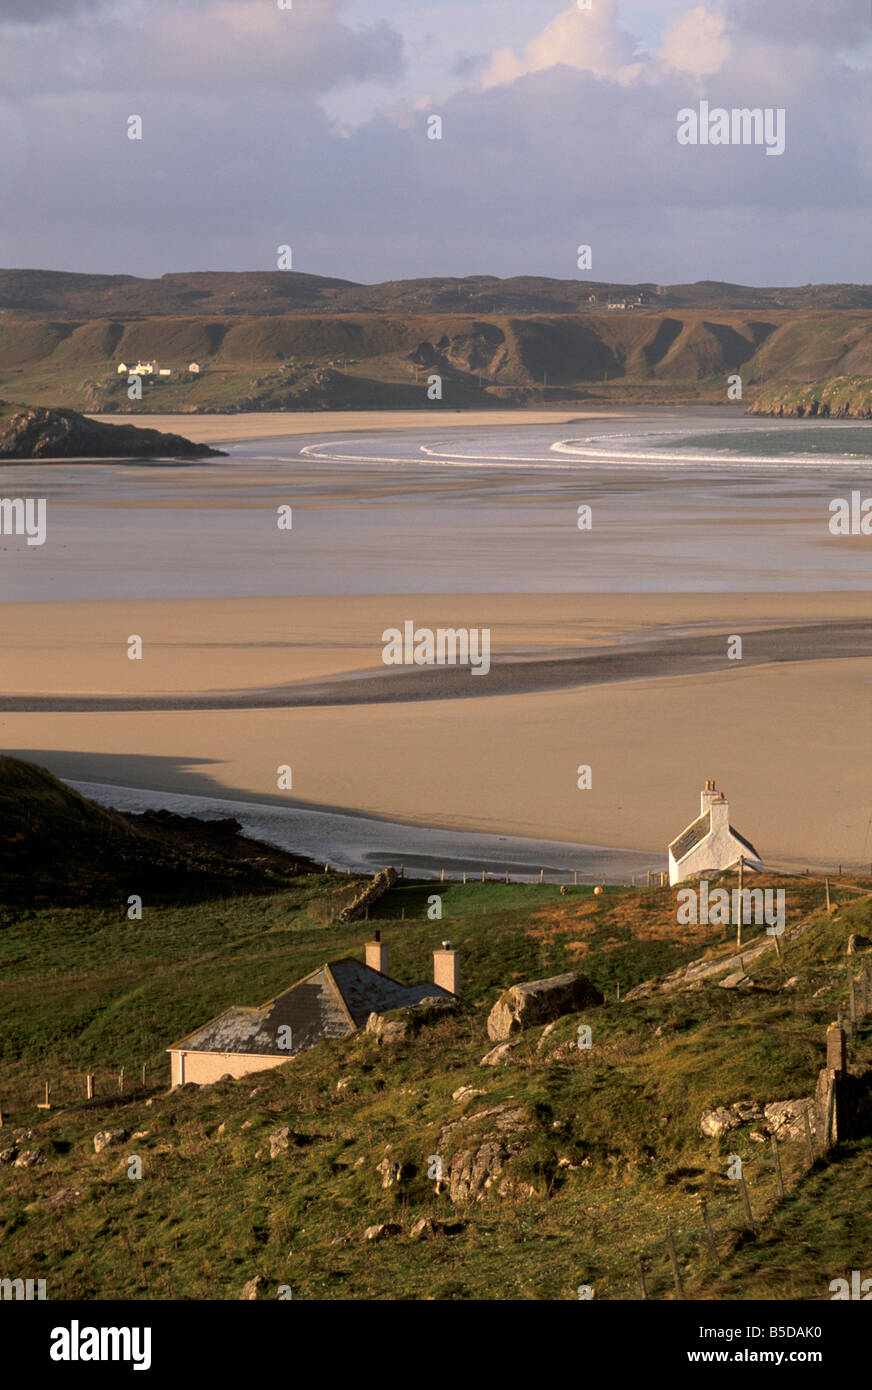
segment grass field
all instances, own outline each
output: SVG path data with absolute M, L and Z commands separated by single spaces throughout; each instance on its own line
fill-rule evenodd
M 870 930 L 869 884 L 845 881 L 835 895 L 844 905 L 827 917 L 819 879 L 788 880 L 788 923 L 811 920 L 803 936 L 748 966 L 755 989 L 705 988 L 628 1003 L 616 1001 L 633 985 L 726 944 L 715 931 L 676 927 L 674 890 L 569 889 L 501 884 L 402 884 L 383 899 L 369 923 L 342 927 L 329 920 L 346 877 L 311 874 L 281 892 L 145 903 L 142 922 L 129 922 L 122 907 L 4 908 L 0 914 L 0 963 L 4 984 L 0 1139 L 29 1127 L 42 1160 L 22 1170 L 0 1162 L 4 1264 L 47 1279 L 51 1298 L 236 1298 L 247 1279 L 260 1274 L 265 1298 L 287 1285 L 295 1298 L 565 1299 L 591 1284 L 598 1299 L 639 1298 L 635 1261 L 644 1261 L 650 1298 L 674 1297 L 663 1230 L 670 1219 L 689 1297 L 827 1298 L 829 1280 L 863 1263 L 872 1207 L 869 1140 L 856 1141 L 810 1171 L 803 1143 L 781 1145 L 788 1198 L 778 1201 L 769 1145 L 754 1144 L 746 1127 L 713 1141 L 699 1135 L 699 1115 L 716 1104 L 810 1096 L 824 1056 L 824 1033 L 845 990 L 845 943 L 850 932 Z M 476 1009 L 430 1024 L 414 1039 L 383 1047 L 369 1034 L 319 1045 L 273 1072 L 168 1093 L 166 1045 L 231 1003 L 260 1003 L 325 960 L 362 954 L 362 940 L 378 927 L 391 951 L 391 973 L 401 980 L 430 979 L 431 951 L 445 935 L 461 950 L 463 998 Z M 569 969 L 582 969 L 606 994 L 605 1006 L 561 1020 L 538 1052 L 539 1028 L 523 1034 L 508 1066 L 483 1068 L 487 1010 L 505 985 Z M 446 1124 L 500 1107 L 513 1113 L 519 1145 L 496 1184 L 474 1202 L 453 1202 L 427 1176 L 429 1159 L 489 1138 L 489 1116 L 444 1133 Z M 737 1185 L 726 1177 L 729 1153 L 742 1155 L 760 1233 L 746 1235 Z M 706 1196 L 724 1263 L 716 1267 L 707 1252 L 697 1202 Z M 421 1214 L 446 1224 L 434 1238 L 418 1244 L 408 1230 Z M 125 1140 L 95 1156 L 92 1135 L 110 1126 L 124 1129 Z M 362 1237 L 367 1225 L 396 1221 L 402 1232 L 373 1244 Z M 853 1061 L 872 1062 L 872 1030 L 852 1040 Z M 288 1151 L 269 1159 L 269 1135 L 281 1125 L 290 1130 Z M 46 1076 L 59 1107 L 46 1114 L 32 1105 Z M 376 1166 L 387 1156 L 404 1176 L 385 1189 Z M 97 1099 L 77 1100 L 87 1068 L 98 1072 Z M 580 1020 L 594 1029 L 589 1053 L 573 1045 Z M 439 891 L 443 920 L 426 920 L 426 899 Z M 135 1088 L 119 1098 L 113 1075 L 122 1065 Z M 142 1159 L 142 1179 L 127 1177 L 132 1155 Z M 461 1085 L 484 1093 L 454 1101 Z

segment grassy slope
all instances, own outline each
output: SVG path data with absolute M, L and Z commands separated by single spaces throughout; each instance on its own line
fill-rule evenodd
M 0 390 L 35 402 L 123 412 L 405 406 L 426 403 L 426 380 L 431 371 L 443 375 L 446 407 L 624 396 L 629 400 L 725 399 L 727 375 L 740 369 L 748 387 L 773 382 L 784 385 L 872 369 L 872 318 L 869 311 L 683 311 L 546 315 L 443 312 L 200 317 L 191 316 L 70 322 L 3 322 L 0 326 Z M 145 383 L 141 404 L 128 400 L 126 377 L 118 378 L 116 364 L 150 356 L 175 370 L 171 378 Z M 181 372 L 194 359 L 207 368 L 198 378 Z
M 438 927 L 423 916 L 429 888 L 408 884 L 389 895 L 365 931 L 381 927 L 398 978 L 427 978 L 434 939 L 448 932 L 463 952 L 464 997 L 487 1006 L 509 982 L 580 966 L 606 991 L 611 1003 L 584 1016 L 594 1029 L 594 1050 L 549 1063 L 534 1049 L 539 1029 L 524 1038 L 517 1067 L 490 1070 L 477 1065 L 488 1046 L 483 1012 L 437 1023 L 415 1044 L 380 1050 L 368 1036 L 321 1045 L 274 1072 L 198 1090 L 140 1092 L 115 1107 L 106 1099 L 53 1112 L 36 1130 L 46 1165 L 23 1171 L 0 1165 L 6 1261 L 49 1279 L 51 1297 L 236 1297 L 246 1279 L 259 1272 L 269 1297 L 284 1283 L 300 1298 L 573 1298 L 578 1284 L 592 1283 L 599 1298 L 635 1298 L 635 1256 L 645 1259 L 652 1298 L 671 1294 L 662 1225 L 671 1217 L 690 1293 L 721 1297 L 826 1297 L 826 1282 L 847 1267 L 864 1268 L 857 1233 L 872 1215 L 868 1145 L 854 1145 L 837 1163 L 804 1180 L 756 1242 L 742 1242 L 716 1277 L 704 1253 L 695 1198 L 706 1193 L 724 1254 L 739 1238 L 738 1194 L 724 1176 L 727 1152 L 742 1153 L 757 1212 L 775 1201 L 768 1151 L 736 1131 L 724 1143 L 699 1138 L 698 1115 L 710 1105 L 753 1096 L 768 1100 L 811 1093 L 844 974 L 844 942 L 850 930 L 869 930 L 869 900 L 845 907 L 753 973 L 765 989 L 748 995 L 715 988 L 627 1005 L 613 1002 L 616 979 L 626 987 L 698 953 L 716 935 L 676 928 L 673 893 L 578 890 L 481 884 L 443 886 L 445 918 Z M 0 915 L 6 1023 L 2 1069 L 6 1128 L 34 1122 L 38 1112 L 11 1102 L 34 1092 L 42 1074 L 66 1084 L 90 1062 L 136 1070 L 143 1059 L 166 1068 L 162 1046 L 230 1002 L 258 1002 L 324 959 L 358 952 L 364 929 L 329 925 L 330 895 L 348 882 L 329 875 L 299 879 L 289 894 L 178 907 L 148 905 L 142 923 L 127 923 L 119 910 L 46 909 Z M 524 1108 L 530 1118 L 529 1148 L 509 1166 L 537 1195 L 452 1207 L 425 1176 L 443 1122 L 502 1100 Z M 373 1247 L 361 1239 L 366 1224 L 397 1218 L 406 1232 L 418 1214 L 433 1214 L 458 1226 L 422 1248 L 403 1235 Z M 418 1170 L 404 1187 L 382 1190 L 375 1168 L 390 1144 L 390 1156 Z M 149 1133 L 94 1157 L 92 1135 L 109 1124 Z M 792 918 L 821 902 L 821 884 L 794 879 L 789 903 Z M 298 1136 L 291 1152 L 273 1161 L 255 1154 L 282 1123 Z M 782 1153 L 789 1181 L 798 1182 L 806 1165 L 801 1145 L 786 1145 Z M 574 1039 L 578 1017 L 561 1020 L 548 1047 Z M 450 1097 L 462 1083 L 484 1088 L 486 1096 L 458 1104 Z M 129 1181 L 123 1161 L 130 1152 L 143 1157 L 143 1180 Z M 51 1193 L 76 1188 L 82 1194 L 57 1210 L 45 1204 Z M 778 987 L 788 973 L 802 975 L 802 989 L 785 994 Z M 872 1058 L 868 1031 L 859 1051 Z
M 748 413 L 762 415 L 841 418 L 850 417 L 867 419 L 872 418 L 872 376 L 848 376 L 842 375 L 828 381 L 811 384 L 773 387 L 759 392 Z

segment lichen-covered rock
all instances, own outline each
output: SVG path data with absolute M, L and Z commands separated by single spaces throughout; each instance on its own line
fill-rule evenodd
M 119 1128 L 115 1128 L 101 1131 L 94 1135 L 93 1142 L 95 1154 L 98 1154 L 111 1145 L 122 1142 L 126 1139 L 127 1135 L 126 1130 Z
M 290 1146 L 290 1136 L 291 1132 L 289 1126 L 284 1126 L 272 1132 L 269 1137 L 270 1149 L 270 1159 L 274 1159 L 282 1153 L 287 1152 Z
M 409 1235 L 412 1240 L 419 1241 L 432 1238 L 444 1231 L 444 1224 L 429 1217 L 422 1216 L 410 1228 Z
M 505 1041 L 521 1031 L 603 1003 L 604 995 L 581 973 L 567 973 L 550 978 L 513 985 L 503 992 L 491 1011 L 487 1025 L 489 1038 L 495 1042 Z
M 515 1046 L 513 1043 L 505 1042 L 498 1045 L 489 1051 L 480 1061 L 480 1065 L 485 1066 L 505 1065 L 513 1062 L 512 1051 Z
M 457 1203 L 480 1200 L 486 1190 L 495 1184 L 508 1160 L 522 1152 L 527 1145 L 527 1134 L 531 1126 L 530 1116 L 524 1107 L 501 1105 L 465 1116 L 444 1126 L 439 1137 L 437 1148 L 440 1153 L 454 1149 L 446 1164 L 444 1175 L 451 1201 Z
M 376 1167 L 376 1171 L 380 1176 L 382 1189 L 387 1189 L 408 1180 L 413 1174 L 413 1170 L 410 1165 L 400 1162 L 396 1162 L 385 1156 Z
M 387 1222 L 389 1223 L 380 1223 L 367 1227 L 364 1233 L 364 1239 L 368 1241 L 379 1241 L 388 1237 L 401 1233 L 401 1227 L 396 1223 Z

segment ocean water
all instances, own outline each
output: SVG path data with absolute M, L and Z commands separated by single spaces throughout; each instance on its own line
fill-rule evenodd
M 729 410 L 639 410 L 629 419 L 580 420 L 570 425 L 428 429 L 296 437 L 229 446 L 227 458 L 198 462 L 0 465 L 0 495 L 47 498 L 47 544 L 30 547 L 23 537 L 0 536 L 0 593 L 5 600 L 259 596 L 419 592 L 669 592 L 866 589 L 870 582 L 867 544 L 829 535 L 829 503 L 857 488 L 872 496 L 872 423 L 755 420 Z M 293 506 L 293 531 L 278 531 L 276 508 Z M 578 530 L 580 505 L 592 507 L 592 530 Z

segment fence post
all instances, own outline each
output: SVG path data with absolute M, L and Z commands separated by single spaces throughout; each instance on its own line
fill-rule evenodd
M 755 1230 L 754 1222 L 746 1180 L 743 1173 L 739 1180 L 748 1227 L 753 1233 Z
M 701 1197 L 700 1202 L 701 1212 L 705 1228 L 709 1250 L 716 1263 L 720 1265 L 720 1258 L 705 1199 Z
M 815 1153 L 809 1118 L 809 1111 L 807 1107 L 804 1113 L 804 1124 L 810 1163 L 813 1166 L 815 1162 Z
M 86 1099 L 89 1100 L 93 1099 L 94 1093 L 94 1074 L 89 1072 L 85 1075 L 86 1089 Z
M 672 1268 L 677 1295 L 679 1299 L 684 1299 L 684 1291 L 677 1259 L 671 1228 L 671 1223 L 667 1221 L 666 1228 L 667 1242 Z
M 778 1143 L 774 1133 L 771 1138 L 771 1143 L 775 1169 L 780 1199 L 785 1197 L 785 1190 Z
M 119 1094 L 123 1094 L 124 1090 L 124 1068 L 122 1067 L 119 1073 L 118 1082 L 118 1090 Z

